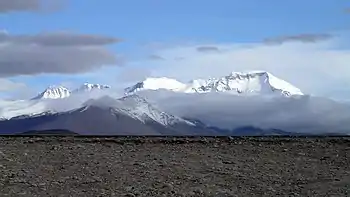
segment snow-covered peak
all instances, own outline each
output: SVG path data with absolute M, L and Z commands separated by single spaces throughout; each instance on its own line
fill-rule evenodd
M 265 71 L 250 71 L 248 72 L 233 72 L 229 75 L 221 78 L 222 79 L 217 80 L 215 87 L 218 91 L 230 91 L 235 90 L 239 93 L 252 93 L 267 94 L 274 93 L 281 94 L 286 96 L 297 95 L 303 95 L 300 89 L 299 89 L 287 82 L 283 80 L 276 77 L 270 73 Z
M 78 88 L 79 89 L 74 90 L 74 92 L 89 92 L 94 90 L 98 90 L 109 89 L 110 87 L 109 85 L 93 84 L 87 83 L 85 83 Z
M 132 86 L 125 89 L 125 93 L 128 94 L 136 92 L 144 89 L 151 90 L 165 89 L 175 91 L 179 91 L 185 88 L 186 86 L 186 84 L 184 84 L 174 79 L 163 77 L 159 78 L 148 78 Z
M 34 98 L 32 99 L 58 99 L 65 98 L 69 97 L 71 93 L 70 90 L 65 87 L 61 86 L 49 86 L 49 87 L 44 90 L 44 91 Z
M 67 88 L 63 86 L 50 86 L 37 96 L 32 99 L 60 99 L 70 97 L 72 94 L 84 92 L 90 92 L 96 90 L 101 90 L 108 89 L 111 87 L 107 85 L 95 84 L 85 83 L 73 91 L 71 91 Z
M 186 84 L 180 82 L 174 79 L 164 78 L 149 78 L 144 81 L 140 82 L 135 85 L 125 89 L 125 93 L 128 94 L 134 93 L 141 90 L 150 90 L 165 89 L 179 92 L 190 93 L 222 92 L 225 92 L 233 94 L 277 94 L 285 96 L 298 95 L 303 95 L 300 89 L 283 80 L 276 77 L 270 73 L 265 71 L 251 71 L 247 72 L 231 72 L 229 75 L 217 78 L 203 79 L 196 79 L 192 80 Z

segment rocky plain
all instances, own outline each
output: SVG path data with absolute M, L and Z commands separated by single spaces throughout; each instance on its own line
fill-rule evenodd
M 0 137 L 0 196 L 70 196 L 74 197 L 99 196 L 151 196 L 291 196 L 350 196 L 350 138 L 342 137 L 298 137 L 292 138 L 276 137 L 239 137 L 235 138 L 227 137 L 112 137 L 56 137 L 23 136 L 19 137 Z

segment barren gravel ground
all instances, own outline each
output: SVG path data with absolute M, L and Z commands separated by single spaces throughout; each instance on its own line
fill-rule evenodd
M 2 137 L 0 141 L 0 196 L 70 196 L 74 197 L 97 196 L 234 196 L 350 196 L 350 138 L 344 138 L 294 139 L 256 138 L 231 139 L 227 138 L 105 138 L 50 137 Z

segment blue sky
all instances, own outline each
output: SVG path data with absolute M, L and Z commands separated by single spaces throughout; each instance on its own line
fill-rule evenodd
M 131 0 L 127 1 L 117 0 L 89 1 L 83 0 L 70 0 L 65 8 L 58 12 L 46 14 L 24 13 L 12 13 L 0 16 L 1 27 L 13 33 L 35 33 L 45 31 L 60 31 L 65 30 L 88 33 L 113 35 L 125 39 L 125 47 L 135 44 L 159 41 L 171 42 L 175 40 L 197 40 L 225 42 L 248 42 L 260 40 L 266 37 L 313 32 L 315 33 L 349 29 L 349 15 L 345 14 L 345 9 L 350 5 L 350 1 L 337 1 L 327 0 L 323 1 L 311 0 L 306 1 L 300 0 L 288 0 L 284 1 L 270 0 L 263 1 L 257 0 L 211 0 L 205 1 L 199 0 L 183 1 L 168 0 L 164 1 L 158 0 Z
M 127 57 L 127 63 L 123 67 L 128 67 L 129 62 L 138 61 L 142 55 L 147 55 L 147 50 L 144 46 L 159 43 L 166 45 L 179 45 L 185 43 L 216 43 L 222 45 L 236 43 L 257 43 L 267 38 L 290 35 L 332 33 L 343 35 L 343 40 L 347 39 L 346 33 L 350 26 L 350 15 L 344 11 L 350 7 L 350 1 L 344 0 L 337 1 L 333 0 L 287 0 L 283 1 L 275 0 L 203 0 L 193 0 L 189 1 L 179 0 L 130 0 L 126 1 L 118 0 L 102 0 L 98 1 L 76 0 L 69 1 L 60 11 L 39 13 L 31 12 L 20 12 L 0 13 L 0 28 L 12 34 L 36 34 L 42 32 L 70 31 L 71 32 L 111 36 L 124 40 L 121 42 L 107 47 L 115 53 Z M 56 84 L 66 82 L 78 83 L 88 81 L 98 82 L 99 78 L 104 82 L 113 82 L 113 80 L 104 81 L 102 77 L 93 78 L 93 74 L 55 75 L 25 76 L 27 77 L 16 76 L 9 78 L 15 82 L 25 83 L 40 89 L 50 84 Z M 118 78 L 122 68 L 117 68 L 112 71 L 108 69 L 98 70 L 99 76 L 103 76 L 103 71 L 108 70 L 109 77 L 112 72 Z M 149 61 L 145 61 L 143 66 L 153 66 Z M 343 42 L 341 46 L 347 49 L 348 45 Z

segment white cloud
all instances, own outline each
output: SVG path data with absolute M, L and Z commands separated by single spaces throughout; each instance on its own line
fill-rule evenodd
M 259 43 L 253 44 L 216 44 L 210 43 L 205 45 L 220 48 L 221 53 L 200 53 L 196 49 L 204 44 L 196 45 L 178 46 L 157 51 L 152 51 L 167 59 L 167 61 L 153 62 L 145 60 L 132 63 L 137 66 L 147 65 L 150 70 L 151 75 L 173 77 L 179 80 L 185 81 L 196 78 L 221 77 L 233 71 L 265 70 L 295 85 L 305 92 L 322 96 L 326 96 L 345 97 L 345 93 L 350 91 L 350 69 L 349 65 L 350 59 L 350 50 L 340 49 L 336 49 L 341 40 L 332 39 L 321 42 L 313 43 L 296 43 L 292 42 L 279 45 L 267 45 Z M 181 61 L 176 61 L 176 57 L 183 57 Z
M 8 77 L 24 75 L 53 74 L 81 74 L 107 66 L 113 67 L 114 66 L 121 65 L 123 60 L 118 57 L 112 52 L 104 47 L 107 45 L 119 42 L 119 40 L 112 37 L 87 34 L 78 34 L 66 32 L 62 32 L 42 33 L 34 35 L 22 34 L 24 35 L 12 35 L 5 32 L 0 32 L 0 77 Z
M 15 91 L 19 89 L 22 89 L 26 87 L 26 85 L 22 83 L 17 83 L 12 81 L 8 79 L 6 79 L 0 78 L 0 91 Z
M 333 101 L 325 98 L 304 96 L 297 98 L 275 97 L 251 96 L 237 96 L 221 93 L 195 94 L 176 93 L 167 91 L 145 91 L 139 93 L 161 109 L 169 113 L 182 117 L 190 118 L 199 120 L 207 124 L 221 128 L 233 129 L 238 127 L 247 126 L 254 126 L 264 128 L 269 128 L 280 129 L 291 132 L 310 133 L 345 133 L 349 134 L 350 122 L 350 105 Z

